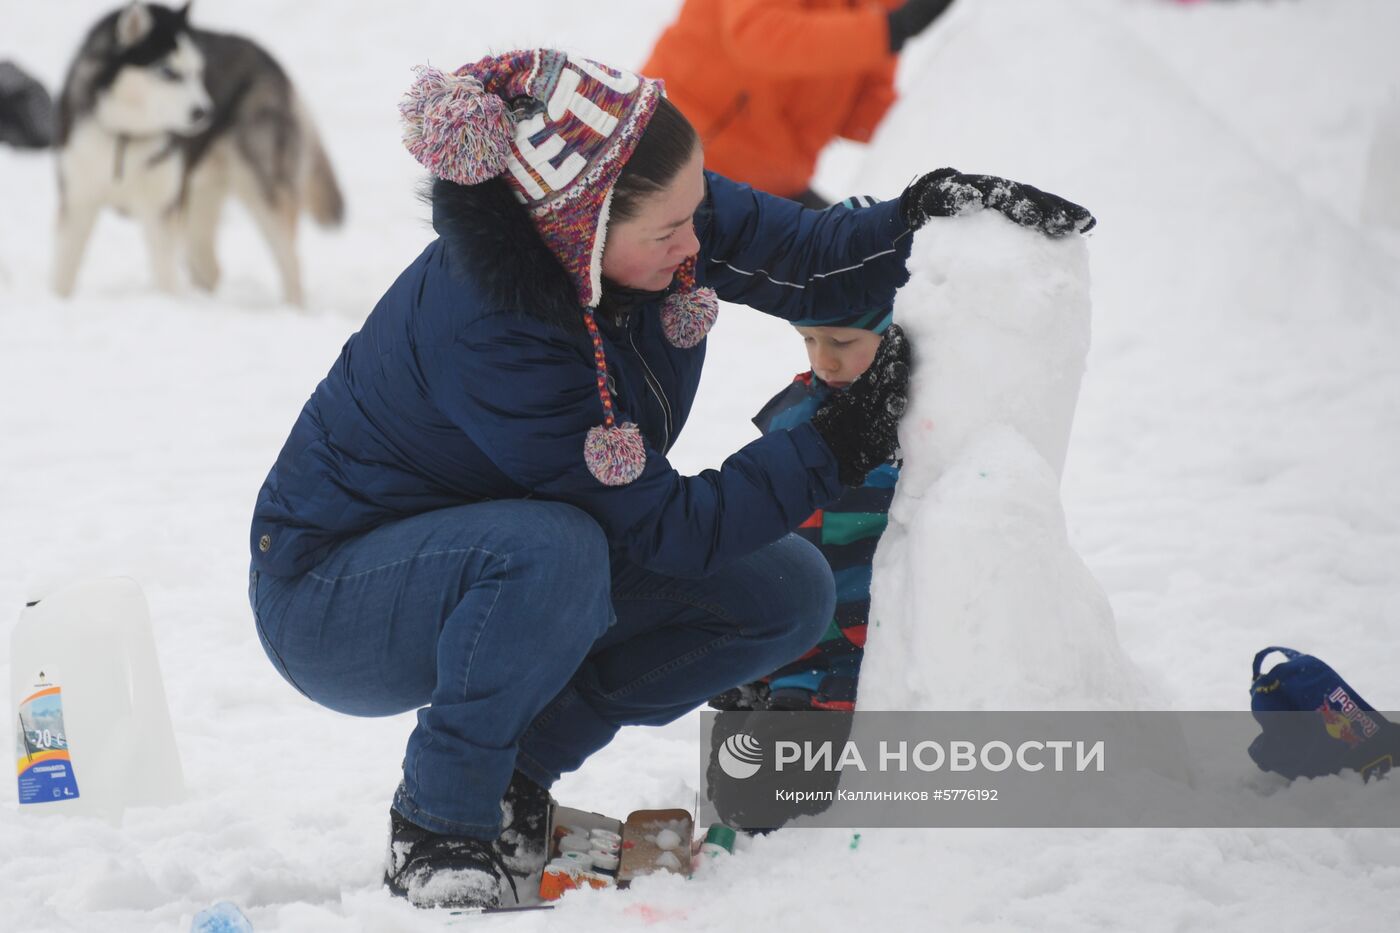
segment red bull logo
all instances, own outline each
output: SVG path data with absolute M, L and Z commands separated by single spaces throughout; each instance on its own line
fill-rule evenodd
M 1342 687 L 1336 687 L 1317 709 L 1323 720 L 1324 727 L 1331 738 L 1344 742 L 1350 748 L 1355 748 L 1378 731 L 1378 724 L 1361 709 Z

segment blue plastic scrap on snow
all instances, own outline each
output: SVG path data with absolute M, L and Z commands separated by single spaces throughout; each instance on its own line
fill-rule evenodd
M 191 933 L 253 933 L 253 928 L 250 922 L 237 906 L 226 900 L 215 904 L 196 915 L 191 926 Z

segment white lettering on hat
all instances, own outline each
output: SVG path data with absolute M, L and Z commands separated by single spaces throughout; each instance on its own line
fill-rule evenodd
M 571 153 L 558 167 L 551 162 L 565 148 L 565 141 L 557 134 L 552 135 L 536 148 L 530 141 L 530 137 L 543 131 L 547 125 L 543 114 L 536 115 L 519 123 L 517 128 L 516 145 L 526 162 L 554 192 L 561 190 L 577 177 L 587 165 L 586 159 L 578 153 Z M 538 185 L 526 186 L 537 199 L 544 197 L 544 191 L 534 194 Z
M 577 92 L 583 77 L 575 71 L 563 69 L 560 74 L 555 90 L 548 104 L 548 113 L 551 121 L 559 121 L 566 113 L 571 112 L 582 122 L 599 135 L 605 138 L 611 135 L 618 123 L 618 119 L 600 108 L 585 96 Z
M 557 165 L 553 162 L 566 147 L 565 139 L 555 132 L 537 146 L 531 140 L 570 113 L 596 134 L 605 139 L 612 135 L 619 125 L 619 118 L 607 112 L 579 91 L 583 78 L 582 72 L 619 94 L 631 94 L 641 85 L 641 77 L 627 71 L 614 76 L 588 60 L 569 57 L 568 62 L 579 71 L 562 68 L 545 112 L 517 123 L 515 142 L 520 158 L 512 154 L 507 160 L 507 167 L 525 193 L 520 199 L 543 200 L 549 193 L 561 190 L 574 181 L 587 165 L 587 159 L 575 151 Z
M 546 193 L 512 152 L 507 158 L 508 169 L 533 200 L 543 199 Z M 526 200 L 526 195 L 515 191 L 517 199 L 523 202 Z
M 568 56 L 569 63 L 605 85 L 615 92 L 623 94 L 630 94 L 638 88 L 641 82 L 639 76 L 633 73 L 622 71 L 619 75 L 614 76 L 599 68 L 593 63 L 585 59 L 578 59 Z

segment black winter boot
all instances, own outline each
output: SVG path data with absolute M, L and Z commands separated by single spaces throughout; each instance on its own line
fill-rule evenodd
M 468 908 L 514 906 L 519 903 L 516 883 L 496 846 L 496 841 L 435 833 L 418 826 L 391 808 L 390 839 L 386 859 L 385 882 L 392 894 L 405 898 L 417 908 Z
M 516 770 L 502 800 L 504 829 L 495 844 L 512 875 L 520 882 L 532 879 L 537 884 L 546 860 L 550 815 L 554 802 L 549 792 Z

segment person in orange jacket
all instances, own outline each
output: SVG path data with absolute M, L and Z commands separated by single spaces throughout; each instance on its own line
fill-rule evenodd
M 895 99 L 894 80 L 897 55 L 907 40 L 926 29 L 953 0 L 685 0 L 675 22 L 663 32 L 642 72 L 665 80 L 667 94 L 699 130 L 708 168 L 762 190 L 821 209 L 829 203 L 811 190 L 810 183 L 820 151 L 837 136 L 866 143 Z

